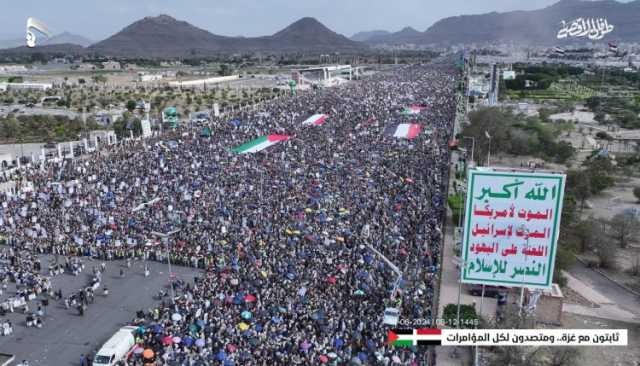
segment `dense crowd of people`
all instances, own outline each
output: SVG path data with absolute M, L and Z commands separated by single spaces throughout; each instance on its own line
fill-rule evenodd
M 160 139 L 132 142 L 96 154 L 91 157 L 33 168 L 14 177 L 24 189 L 19 196 L 0 195 L 0 233 L 12 238 L 13 249 L 75 258 L 87 255 L 104 260 L 136 257 L 166 262 L 168 246 L 171 263 L 202 268 L 200 276 L 175 284 L 176 298 L 165 298 L 157 308 L 137 312 L 139 348 L 152 349 L 158 365 L 290 365 L 335 364 L 424 364 L 427 353 L 423 348 L 404 349 L 387 346 L 383 315 L 386 307 L 397 307 L 404 319 L 431 319 L 442 238 L 441 233 L 448 168 L 448 146 L 456 111 L 455 91 L 457 70 L 448 64 L 406 66 L 339 87 L 308 91 L 243 110 L 233 115 L 214 119 L 211 137 L 202 137 L 197 131 L 185 129 Z M 255 154 L 235 154 L 231 149 L 255 138 L 274 134 L 292 137 Z M 395 123 L 421 124 L 422 132 L 412 141 L 383 134 L 384 128 Z M 329 116 L 322 126 L 303 126 L 300 122 L 316 112 Z M 427 107 L 416 114 L 399 113 L 402 108 L 415 104 Z M 151 232 L 176 232 L 163 241 Z

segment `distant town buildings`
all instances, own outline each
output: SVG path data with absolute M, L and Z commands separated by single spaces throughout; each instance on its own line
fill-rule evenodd
M 168 67 L 181 66 L 182 64 L 182 62 L 180 61 L 162 61 L 161 63 L 160 61 L 160 66 L 163 67 Z
M 113 110 L 105 111 L 107 110 L 102 110 L 95 113 L 94 116 L 97 124 L 104 126 L 110 126 L 120 118 L 124 115 L 122 110 Z
M 115 61 L 105 61 L 107 62 L 102 62 L 102 64 L 105 70 L 121 70 L 121 65 L 119 62 Z
M 0 74 L 6 74 L 13 73 L 26 72 L 28 69 L 23 65 L 0 65 Z
M 239 75 L 233 75 L 229 76 L 215 77 L 205 79 L 201 79 L 184 81 L 173 81 L 168 83 L 169 86 L 174 87 L 202 87 L 206 84 L 214 84 L 218 83 L 231 81 L 239 79 Z
M 82 63 L 77 65 L 77 70 L 80 71 L 89 71 L 96 70 L 96 66 L 92 64 L 88 63 Z
M 161 74 L 150 74 L 142 72 L 139 72 L 137 77 L 137 81 L 142 82 L 146 82 L 157 81 L 163 79 L 164 76 Z
M 42 91 L 50 89 L 54 86 L 50 83 L 0 83 L 0 90 L 6 91 L 7 90 L 38 90 Z

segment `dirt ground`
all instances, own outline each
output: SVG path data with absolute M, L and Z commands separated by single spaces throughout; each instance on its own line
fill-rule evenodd
M 580 347 L 580 362 L 575 364 L 582 366 L 600 366 L 604 365 L 611 366 L 640 366 L 640 326 L 599 319 L 564 313 L 562 323 L 563 327 L 569 329 L 628 329 L 628 346 L 624 347 Z
M 585 298 L 577 292 L 568 287 L 569 286 L 562 288 L 562 292 L 564 296 L 564 302 L 574 304 L 586 306 L 591 307 L 595 307 L 599 305 L 593 303 Z
M 616 185 L 605 190 L 596 196 L 592 197 L 588 200 L 592 207 L 591 209 L 586 209 L 583 214 L 587 216 L 593 215 L 595 217 L 609 219 L 616 214 L 628 209 L 635 209 L 640 210 L 640 205 L 633 194 L 633 188 L 640 186 L 640 179 L 633 177 L 620 177 L 620 179 L 616 179 Z

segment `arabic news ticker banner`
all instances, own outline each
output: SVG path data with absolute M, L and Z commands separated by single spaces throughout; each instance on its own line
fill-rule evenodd
M 403 329 L 393 329 L 388 331 L 387 344 L 399 347 L 408 347 L 424 345 L 459 346 L 628 346 L 628 334 L 627 329 Z
M 491 170 L 469 170 L 462 257 L 462 282 L 498 286 L 541 288 L 546 289 L 551 287 L 565 183 L 565 175 L 551 174 L 495 171 Z

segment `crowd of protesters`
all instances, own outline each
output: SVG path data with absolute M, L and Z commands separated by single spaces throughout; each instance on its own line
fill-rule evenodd
M 14 174 L 23 190 L 18 196 L 0 195 L 0 234 L 12 238 L 12 249 L 51 254 L 70 258 L 89 256 L 105 261 L 133 257 L 166 262 L 168 249 L 172 264 L 199 267 L 199 276 L 174 285 L 176 298 L 164 298 L 158 307 L 137 312 L 139 349 L 152 349 L 157 365 L 219 365 L 424 364 L 428 352 L 419 348 L 401 349 L 387 345 L 383 314 L 387 307 L 399 308 L 402 318 L 431 320 L 435 315 L 433 305 L 442 239 L 441 234 L 449 156 L 448 146 L 456 111 L 455 91 L 457 71 L 451 64 L 409 65 L 335 88 L 312 90 L 274 100 L 214 120 L 210 138 L 193 129 L 181 129 L 164 137 L 122 144 L 87 159 L 52 163 Z M 272 134 L 292 137 L 255 154 L 235 154 L 230 149 L 259 137 Z M 411 141 L 383 134 L 386 126 L 399 123 L 419 123 L 422 132 Z M 307 127 L 300 122 L 316 113 L 328 115 L 325 124 Z M 415 114 L 400 113 L 410 104 L 425 107 Z M 162 242 L 152 232 L 175 232 Z

